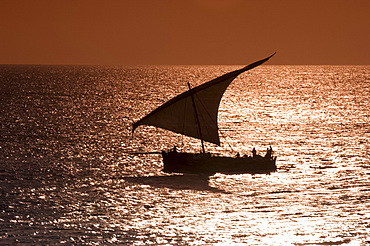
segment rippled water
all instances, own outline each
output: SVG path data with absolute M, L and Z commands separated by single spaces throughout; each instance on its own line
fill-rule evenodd
M 199 141 L 152 127 L 139 127 L 132 136 L 131 124 L 172 97 L 186 90 L 188 80 L 194 86 L 239 67 L 235 66 L 100 67 L 70 66 L 24 66 L 2 65 L 0 69 L 0 123 L 0 244 L 69 244 L 104 245 L 108 244 L 157 245 L 368 245 L 370 239 L 370 66 L 261 66 L 238 77 L 227 90 L 220 105 L 219 120 L 223 146 L 206 145 L 208 151 L 234 155 L 237 151 L 248 155 L 253 147 L 262 152 L 271 144 L 277 156 L 278 171 L 269 175 L 229 175 L 217 174 L 211 177 L 187 175 L 167 175 L 161 172 L 162 163 L 159 155 L 139 155 L 131 152 L 153 152 L 179 145 L 185 151 L 200 151 Z

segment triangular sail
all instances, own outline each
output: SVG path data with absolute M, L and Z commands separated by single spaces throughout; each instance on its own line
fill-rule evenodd
M 217 122 L 218 108 L 223 94 L 231 82 L 240 74 L 262 64 L 271 58 L 276 53 L 266 58 L 251 64 L 241 69 L 233 71 L 187 91 L 175 97 L 153 111 L 137 122 L 133 124 L 133 132 L 139 125 L 151 125 L 199 139 L 219 145 L 220 145 Z M 192 99 L 192 95 L 194 100 L 194 105 Z M 199 123 L 197 122 L 197 118 L 199 119 Z M 197 113 L 198 117 L 194 114 Z M 199 128 L 201 132 L 200 135 Z

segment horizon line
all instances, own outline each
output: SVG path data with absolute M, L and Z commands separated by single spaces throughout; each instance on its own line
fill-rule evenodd
M 74 66 L 245 66 L 245 64 L 112 64 L 81 64 L 75 63 L 77 64 L 57 63 L 0 63 L 0 66 L 14 66 L 18 65 L 23 66 Z M 370 64 L 262 64 L 265 66 L 369 66 Z

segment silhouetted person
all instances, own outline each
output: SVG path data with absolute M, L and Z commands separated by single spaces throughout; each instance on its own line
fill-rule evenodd
M 265 156 L 265 158 L 269 158 L 270 156 L 270 152 L 269 148 L 267 148 Z
M 268 147 L 266 153 L 265 158 L 271 158 L 271 151 Z
M 272 156 L 272 151 L 273 153 L 272 148 L 271 146 L 268 148 L 267 149 L 265 157 L 267 158 L 271 158 Z
M 256 150 L 257 149 L 253 148 L 252 153 L 253 158 L 256 158 L 257 154 L 256 156 Z

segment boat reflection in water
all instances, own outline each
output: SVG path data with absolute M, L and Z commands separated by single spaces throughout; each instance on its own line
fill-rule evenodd
M 137 122 L 133 124 L 133 132 L 139 125 L 151 125 L 192 137 L 200 139 L 202 143 L 202 153 L 178 153 L 176 149 L 168 151 L 162 151 L 164 167 L 163 171 L 171 173 L 173 172 L 180 173 L 238 173 L 261 172 L 270 172 L 276 170 L 276 157 L 272 157 L 272 148 L 268 149 L 265 157 L 257 156 L 254 151 L 253 157 L 239 156 L 231 157 L 214 155 L 210 153 L 206 153 L 204 146 L 204 141 L 220 145 L 218 126 L 217 122 L 218 118 L 218 110 L 221 99 L 225 91 L 232 81 L 239 75 L 264 63 L 276 53 L 266 58 L 253 63 L 241 69 L 233 71 L 193 88 L 188 84 L 189 90 L 173 98 L 156 109 Z

